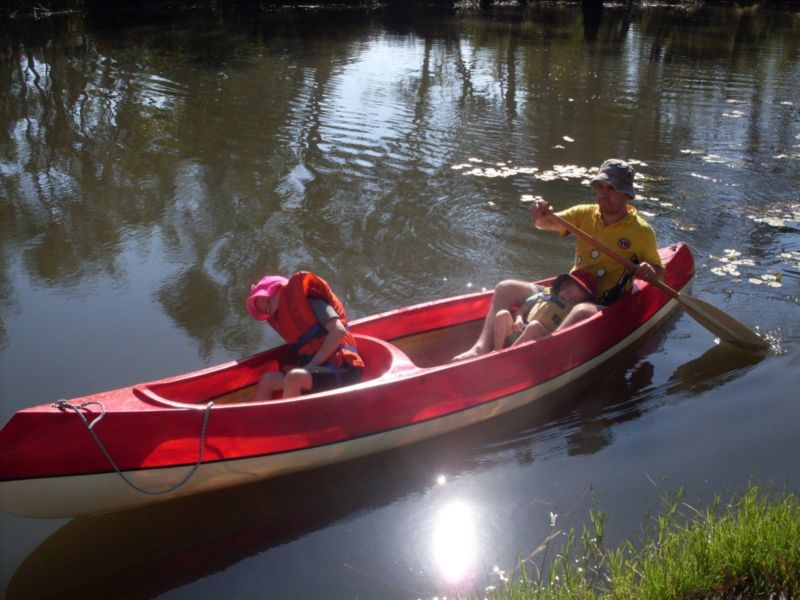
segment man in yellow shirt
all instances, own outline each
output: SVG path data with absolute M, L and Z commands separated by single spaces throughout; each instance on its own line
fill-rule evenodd
M 633 183 L 635 172 L 631 165 L 619 159 L 609 159 L 604 162 L 590 184 L 596 193 L 596 204 L 574 206 L 557 214 L 637 265 L 635 273 L 627 273 L 625 267 L 609 258 L 590 243 L 581 239 L 577 239 L 574 270 L 583 268 L 595 276 L 598 286 L 596 295 L 592 302 L 580 303 L 573 308 L 558 328 L 563 328 L 591 316 L 630 290 L 634 275 L 648 282 L 660 278 L 663 270 L 653 229 L 628 202 L 635 197 Z M 499 311 L 521 304 L 531 293 L 533 283 L 516 280 L 504 280 L 497 284 L 490 309 L 479 337 L 470 349 L 456 356 L 453 360 L 460 360 L 486 353 L 492 349 L 494 315 Z M 536 229 L 558 231 L 564 236 L 569 234 L 548 218 L 553 209 L 547 201 L 540 199 L 531 204 L 530 216 Z

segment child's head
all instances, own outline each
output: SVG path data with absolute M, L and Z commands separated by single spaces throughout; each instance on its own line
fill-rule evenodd
M 251 285 L 251 293 L 246 302 L 246 308 L 253 318 L 260 320 L 267 320 L 271 313 L 268 307 L 269 300 L 274 297 L 280 289 L 286 285 L 288 281 L 285 277 L 278 275 L 266 275 L 258 283 Z
M 585 270 L 579 269 L 572 272 L 559 275 L 554 281 L 552 285 L 553 291 L 560 300 L 571 304 L 575 304 L 591 300 L 595 293 L 597 285 L 596 280 L 593 274 Z

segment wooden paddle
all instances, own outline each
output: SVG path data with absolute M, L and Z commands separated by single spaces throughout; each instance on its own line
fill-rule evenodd
M 721 339 L 729 342 L 747 350 L 763 350 L 769 348 L 769 343 L 747 327 L 719 309 L 707 303 L 682 292 L 678 292 L 662 281 L 656 280 L 651 283 L 679 302 L 687 312 L 702 325 Z M 582 230 L 551 212 L 548 217 L 564 229 L 589 242 L 601 251 L 627 268 L 630 272 L 635 272 L 636 266 L 630 261 L 603 244 Z

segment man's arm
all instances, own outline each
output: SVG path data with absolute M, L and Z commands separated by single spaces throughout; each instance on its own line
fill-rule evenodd
M 637 249 L 637 253 L 641 257 L 641 261 L 637 266 L 634 272 L 637 277 L 647 282 L 651 283 L 656 280 L 662 280 L 664 271 L 658 252 L 658 246 L 654 230 L 649 225 L 644 248 Z
M 533 226 L 540 230 L 561 231 L 561 229 L 558 225 L 548 218 L 548 215 L 553 212 L 552 206 L 545 199 L 538 198 L 533 201 L 530 210 L 530 215 Z

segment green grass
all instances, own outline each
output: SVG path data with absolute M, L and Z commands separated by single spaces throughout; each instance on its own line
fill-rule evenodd
M 594 600 L 747 599 L 784 600 L 800 597 L 800 502 L 794 494 L 769 495 L 755 486 L 723 506 L 719 498 L 703 513 L 681 502 L 680 495 L 672 500 L 654 522 L 642 543 L 627 542 L 612 551 L 602 546 L 606 514 L 590 510 L 591 529 L 585 528 L 580 535 L 573 531 L 566 535 L 566 540 L 557 551 L 549 547 L 549 541 L 519 566 L 515 577 L 501 589 L 493 589 L 484 596 L 493 600 L 521 600 L 544 599 Z M 542 563 L 548 565 L 543 573 L 539 567 Z M 547 552 L 553 556 L 547 564 Z

